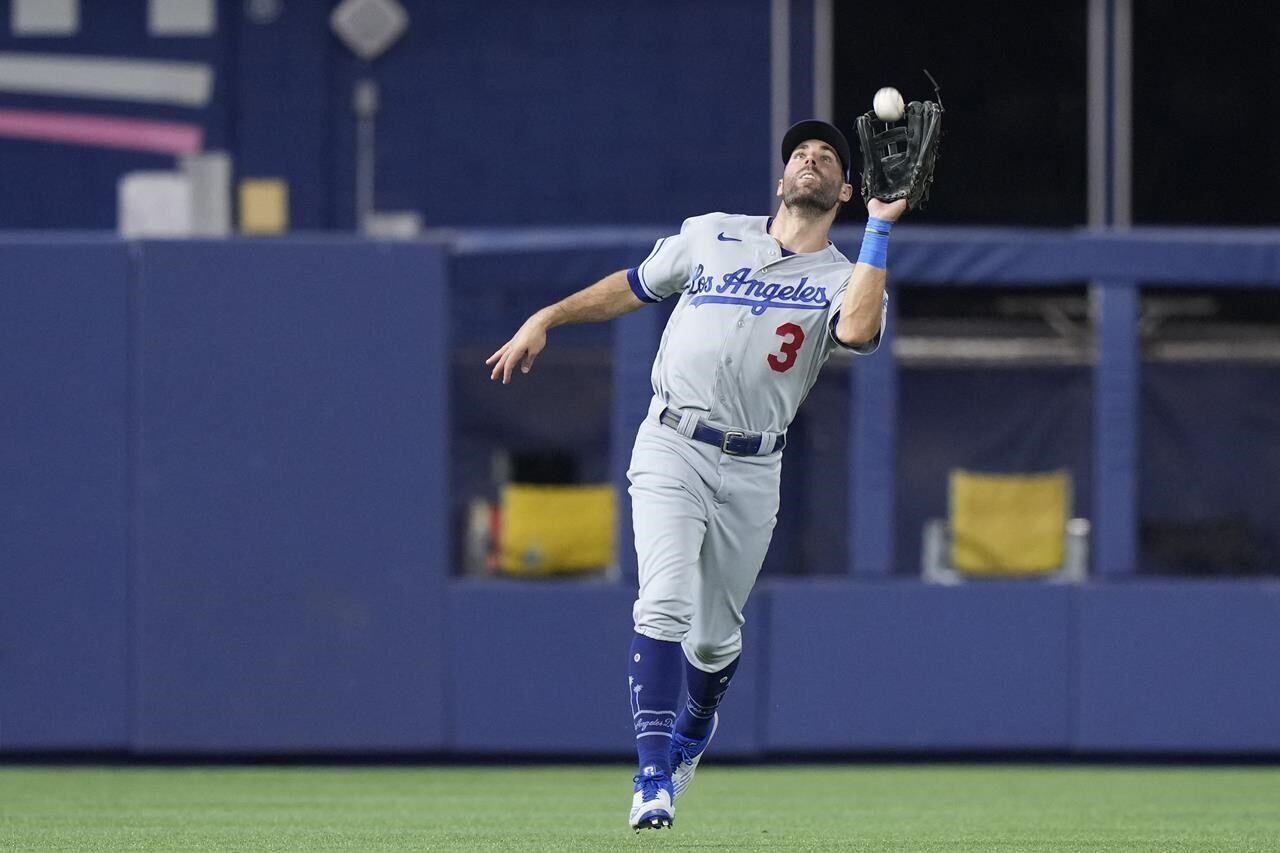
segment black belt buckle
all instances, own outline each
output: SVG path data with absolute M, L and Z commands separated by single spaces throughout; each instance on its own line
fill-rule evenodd
M 740 456 L 745 456 L 750 454 L 729 449 L 729 442 L 733 439 L 744 439 L 748 436 L 746 432 L 735 430 L 728 430 L 723 433 L 720 445 L 721 451 L 729 455 Z

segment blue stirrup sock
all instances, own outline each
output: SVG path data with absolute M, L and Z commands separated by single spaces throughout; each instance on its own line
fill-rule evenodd
M 628 679 L 640 774 L 646 776 L 660 774 L 669 776 L 671 771 L 669 760 L 670 741 L 681 687 L 683 654 L 680 643 L 653 639 L 636 633 L 631 644 Z
M 686 704 L 676 721 L 675 729 L 684 737 L 697 740 L 703 738 L 710 732 L 714 716 L 729 686 L 740 661 L 740 656 L 718 671 L 708 673 L 694 666 L 686 660 L 685 667 L 688 695 Z
M 889 241 L 889 236 L 893 226 L 892 222 L 870 217 L 867 222 L 861 246 L 858 262 L 882 269 L 887 267 L 887 252 Z

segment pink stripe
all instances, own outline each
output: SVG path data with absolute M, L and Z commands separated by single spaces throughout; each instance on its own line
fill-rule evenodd
M 195 124 L 68 113 L 45 113 L 23 110 L 0 109 L 0 137 L 169 154 L 176 156 L 200 152 L 203 144 L 203 128 Z

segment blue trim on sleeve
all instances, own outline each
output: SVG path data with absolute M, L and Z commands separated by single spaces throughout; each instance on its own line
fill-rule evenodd
M 633 293 L 641 300 L 647 303 L 655 303 L 659 301 L 648 294 L 640 281 L 637 268 L 628 268 L 626 272 L 627 279 Z
M 661 302 L 661 297 L 645 285 L 642 278 L 642 273 L 645 265 L 658 254 L 668 238 L 663 236 L 657 243 L 649 255 L 636 269 L 636 280 L 639 284 L 641 289 L 648 295 L 647 298 L 643 296 L 641 298 L 648 302 Z

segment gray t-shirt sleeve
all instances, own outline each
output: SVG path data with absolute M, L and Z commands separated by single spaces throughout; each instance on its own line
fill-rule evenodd
M 829 340 L 837 347 L 857 354 L 868 355 L 874 353 L 878 348 L 883 336 L 887 321 L 887 313 L 888 291 L 883 292 L 879 330 L 872 339 L 857 346 L 849 346 L 840 341 L 836 334 L 836 329 L 840 316 L 840 310 L 850 279 L 846 279 L 831 299 L 831 304 L 829 308 L 827 329 Z
M 691 272 L 689 228 L 693 219 L 684 221 L 680 233 L 659 239 L 646 259 L 637 266 L 627 271 L 628 280 L 637 297 L 646 302 L 658 302 L 682 290 L 689 279 Z

